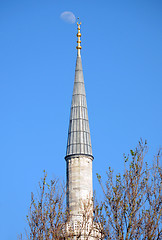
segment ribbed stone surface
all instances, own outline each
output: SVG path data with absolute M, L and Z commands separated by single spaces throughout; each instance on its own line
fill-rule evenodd
M 66 156 L 77 154 L 77 155 L 81 154 L 90 155 L 92 156 L 92 151 L 90 134 L 88 116 L 86 98 L 84 82 L 82 66 L 81 57 L 78 56 L 76 61 L 75 78 L 73 92 L 71 108 L 70 120 L 69 127 L 68 135 L 67 148 Z

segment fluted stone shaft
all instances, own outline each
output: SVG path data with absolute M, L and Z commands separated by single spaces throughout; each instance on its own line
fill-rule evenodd
M 83 204 L 85 201 L 88 202 L 87 200 L 92 198 L 92 158 L 88 156 L 80 155 L 82 156 L 77 156 L 68 158 L 67 161 L 67 207 L 72 218 L 72 220 L 80 220 L 83 210 Z

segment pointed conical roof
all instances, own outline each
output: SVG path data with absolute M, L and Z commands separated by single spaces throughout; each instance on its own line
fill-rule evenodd
M 70 121 L 69 126 L 68 137 L 67 146 L 66 157 L 70 155 L 89 155 L 93 157 L 92 155 L 92 151 L 90 134 L 88 116 L 86 98 L 84 82 L 82 66 L 81 57 L 79 54 L 77 57 L 75 73 L 75 78 L 73 92 L 71 107 Z

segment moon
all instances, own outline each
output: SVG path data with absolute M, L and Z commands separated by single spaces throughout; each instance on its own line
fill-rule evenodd
M 64 21 L 71 24 L 75 23 L 76 19 L 75 15 L 71 12 L 69 11 L 65 11 L 61 13 L 60 18 Z

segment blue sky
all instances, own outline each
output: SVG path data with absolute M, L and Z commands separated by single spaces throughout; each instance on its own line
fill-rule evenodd
M 162 29 L 162 1 L 158 0 L 102 0 L 98 1 L 50 0 L 0 0 L 0 6 L 0 147 L 1 173 L 0 177 L 1 187 L 0 210 L 1 214 L 0 222 L 1 240 L 16 240 L 17 234 L 24 231 L 30 202 L 31 192 L 36 192 L 39 181 L 45 168 L 50 179 L 55 176 L 65 180 L 65 157 L 68 127 L 76 58 L 76 35 L 77 29 L 76 24 L 70 24 L 60 19 L 60 14 L 65 11 L 72 11 L 82 22 L 81 28 L 82 38 L 82 49 L 81 53 L 87 97 L 88 109 L 94 159 L 93 168 L 94 188 L 99 196 L 102 194 L 96 179 L 96 172 L 105 177 L 105 171 L 110 166 L 117 172 L 123 170 L 123 153 L 129 153 L 130 149 L 136 146 L 140 138 L 147 139 L 149 147 L 149 151 L 146 161 L 151 162 L 162 143 Z

